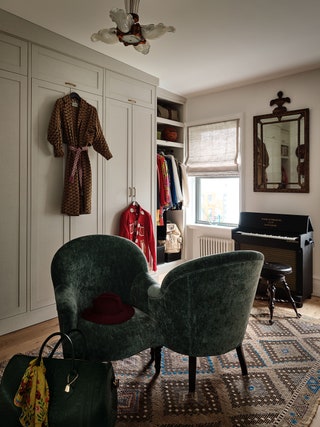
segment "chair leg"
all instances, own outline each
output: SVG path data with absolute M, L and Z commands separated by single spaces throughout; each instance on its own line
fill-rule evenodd
M 155 367 L 155 371 L 157 375 L 160 373 L 161 363 L 161 345 L 160 347 L 156 347 L 154 350 L 154 355 Z
M 197 358 L 193 356 L 189 356 L 189 392 L 193 392 L 195 391 L 196 373 L 196 362 Z
M 243 351 L 242 344 L 236 348 L 236 350 L 240 364 L 241 369 L 242 373 L 243 376 L 248 375 L 248 372 L 246 363 Z
M 153 348 L 151 348 L 150 351 L 151 362 L 153 362 L 155 359 L 155 349 Z
M 160 373 L 161 365 L 161 348 L 163 347 L 159 346 L 161 347 L 151 348 L 150 350 L 151 362 L 155 361 L 154 362 L 156 374 L 158 374 Z

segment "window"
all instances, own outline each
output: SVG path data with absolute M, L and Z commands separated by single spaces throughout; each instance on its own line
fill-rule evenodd
M 195 182 L 195 222 L 203 224 L 218 224 L 228 226 L 234 225 L 238 223 L 239 215 L 239 119 L 208 124 L 192 126 L 188 127 L 188 149 L 187 170 L 188 174 Z

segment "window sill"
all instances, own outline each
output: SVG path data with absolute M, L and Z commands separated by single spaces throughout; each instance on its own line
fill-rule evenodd
M 226 226 L 214 224 L 210 225 L 206 224 L 186 224 L 186 227 L 190 229 L 205 229 L 210 230 L 212 231 L 217 229 L 226 230 L 232 230 L 232 229 L 237 227 L 237 225 L 230 226 Z

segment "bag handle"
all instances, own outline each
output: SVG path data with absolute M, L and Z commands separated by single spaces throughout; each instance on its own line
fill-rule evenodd
M 79 375 L 78 374 L 77 370 L 75 368 L 75 358 L 74 347 L 73 343 L 71 339 L 67 334 L 60 332 L 55 332 L 48 336 L 43 343 L 40 349 L 36 364 L 39 365 L 42 359 L 42 356 L 44 349 L 47 344 L 52 338 L 56 336 L 60 336 L 60 338 L 58 342 L 54 347 L 49 356 L 50 358 L 53 355 L 62 340 L 65 339 L 68 341 L 71 347 L 72 356 L 71 359 L 71 368 L 70 372 L 67 377 L 66 381 L 65 392 L 68 393 L 70 392 L 70 387 L 77 379 Z
M 86 338 L 84 334 L 80 329 L 74 328 L 73 328 L 66 334 L 71 340 L 70 336 L 71 334 L 76 332 L 82 336 L 84 347 L 84 354 L 83 358 L 86 359 L 87 357 L 88 352 L 87 349 L 87 343 Z M 60 345 L 63 339 L 63 337 L 62 336 L 54 346 L 52 350 L 48 356 L 51 359 Z M 72 343 L 73 345 L 73 342 Z
M 49 356 L 50 357 L 52 357 L 58 346 L 56 345 L 59 344 L 59 346 L 62 339 L 66 339 L 70 344 L 72 352 L 72 357 L 74 360 L 74 348 L 73 343 L 71 339 L 67 334 L 60 332 L 55 332 L 48 336 L 42 344 L 39 353 L 38 357 L 39 361 L 42 357 L 42 354 L 46 345 L 52 338 L 56 336 L 60 336 L 60 338 L 58 342 L 54 347 Z

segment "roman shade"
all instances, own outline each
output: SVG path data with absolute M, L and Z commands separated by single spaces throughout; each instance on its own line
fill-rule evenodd
M 239 119 L 193 126 L 188 127 L 188 143 L 187 172 L 189 176 L 235 176 L 239 176 Z

